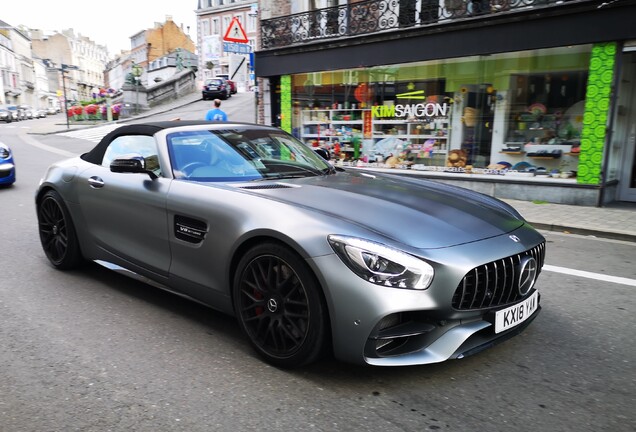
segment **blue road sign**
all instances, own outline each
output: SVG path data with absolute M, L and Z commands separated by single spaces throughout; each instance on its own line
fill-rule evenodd
M 252 51 L 252 47 L 248 44 L 241 43 L 223 42 L 223 51 L 228 52 L 240 54 L 250 54 Z

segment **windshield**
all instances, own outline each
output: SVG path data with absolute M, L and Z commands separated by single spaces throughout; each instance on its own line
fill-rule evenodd
M 172 133 L 167 136 L 168 145 L 174 178 L 195 181 L 243 181 L 305 177 L 329 174 L 332 170 L 331 165 L 306 146 L 288 134 L 280 130 L 245 128 L 220 129 L 219 130 L 185 131 Z

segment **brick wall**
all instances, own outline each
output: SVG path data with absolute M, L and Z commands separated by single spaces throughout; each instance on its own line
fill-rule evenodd
M 271 0 L 262 0 L 259 5 L 260 19 L 268 19 L 282 16 L 291 15 L 291 1 Z
M 173 52 L 178 48 L 182 48 L 194 53 L 196 50 L 193 42 L 175 22 L 171 20 L 167 20 L 164 24 L 158 27 L 146 30 L 146 42 L 151 45 L 148 54 L 148 61 L 152 61 L 169 53 Z

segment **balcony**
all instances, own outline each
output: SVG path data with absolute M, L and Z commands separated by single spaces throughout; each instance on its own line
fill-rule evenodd
M 471 19 L 487 18 L 496 14 L 513 13 L 531 9 L 561 5 L 565 0 L 389 0 L 370 0 L 350 4 L 320 9 L 302 13 L 274 18 L 261 21 L 261 35 L 262 49 L 272 49 L 302 44 L 313 41 L 327 40 L 409 28 L 429 26 Z

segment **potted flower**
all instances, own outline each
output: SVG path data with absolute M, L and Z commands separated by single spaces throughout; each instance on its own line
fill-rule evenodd
M 82 114 L 83 110 L 82 106 L 76 105 L 76 106 L 69 107 L 67 113 L 68 117 L 72 117 L 74 121 L 75 120 L 78 120 Z
M 96 119 L 97 117 L 96 115 L 98 110 L 98 106 L 94 104 L 90 104 L 85 107 L 84 108 L 85 113 L 87 114 L 89 119 Z
M 113 105 L 112 105 L 111 109 L 113 117 L 113 120 L 118 120 L 121 110 L 122 107 L 121 104 L 115 104 Z

